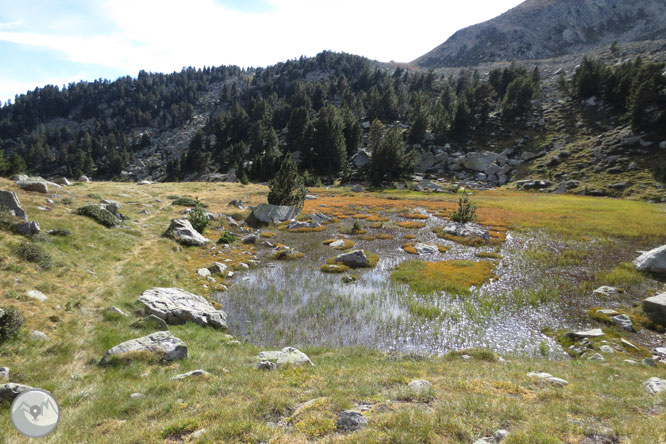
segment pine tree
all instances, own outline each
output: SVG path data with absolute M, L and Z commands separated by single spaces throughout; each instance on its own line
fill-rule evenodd
M 275 205 L 284 205 L 296 207 L 299 211 L 302 209 L 307 191 L 305 187 L 303 177 L 299 175 L 296 163 L 291 160 L 289 156 L 285 156 L 279 171 L 274 178 L 269 181 L 269 187 L 270 191 L 268 195 L 268 203 Z
M 380 185 L 382 181 L 396 179 L 401 177 L 412 171 L 414 166 L 414 157 L 413 152 L 406 150 L 399 127 L 395 126 L 384 134 L 374 151 L 370 165 L 370 179 L 374 185 Z

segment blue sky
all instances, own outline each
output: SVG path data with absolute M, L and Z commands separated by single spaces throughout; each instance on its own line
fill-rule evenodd
M 186 66 L 202 67 L 229 64 L 244 66 L 265 66 L 304 55 L 311 56 L 325 49 L 357 54 L 381 61 L 411 61 L 441 43 L 458 29 L 489 19 L 519 4 L 522 0 L 412 0 L 408 2 L 395 0 L 160 0 L 0 0 L 0 101 L 4 103 L 16 95 L 46 84 L 61 85 L 80 80 L 111 79 L 126 75 L 136 76 L 140 69 L 157 72 L 174 72 Z

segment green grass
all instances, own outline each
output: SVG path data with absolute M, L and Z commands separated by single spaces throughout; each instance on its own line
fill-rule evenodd
M 480 262 L 456 260 L 437 262 L 425 262 L 414 260 L 402 262 L 392 273 L 392 279 L 399 282 L 407 283 L 413 291 L 422 294 L 429 294 L 443 291 L 452 295 L 469 295 L 471 286 L 479 286 L 486 282 L 493 277 L 494 264 L 487 261 Z

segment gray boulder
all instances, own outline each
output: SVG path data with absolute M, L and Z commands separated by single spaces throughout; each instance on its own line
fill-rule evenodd
M 413 247 L 419 255 L 430 254 L 434 254 L 440 251 L 436 245 L 421 243 L 417 243 L 412 246 Z
M 21 234 L 27 236 L 31 236 L 39 233 L 41 229 L 39 224 L 36 220 L 31 222 L 27 222 L 18 224 L 15 227 L 16 231 Z
M 162 319 L 155 315 L 150 315 L 139 320 L 130 325 L 131 327 L 139 329 L 143 329 L 157 331 L 168 331 L 169 329 L 167 323 Z
M 61 177 L 53 180 L 53 182 L 59 185 L 68 186 L 72 185 L 71 184 L 71 182 L 65 177 Z
M 371 159 L 370 153 L 364 150 L 359 150 L 351 159 L 352 164 L 357 168 L 362 168 L 366 166 L 370 163 Z
M 193 377 L 199 377 L 201 376 L 206 377 L 211 375 L 210 373 L 204 370 L 200 369 L 196 370 L 195 370 L 187 372 L 186 373 L 177 375 L 171 378 L 171 380 L 180 380 L 187 379 Z
M 549 181 L 545 180 L 521 180 L 516 182 L 516 186 L 518 190 L 535 190 L 544 189 L 549 187 L 553 184 Z
M 479 237 L 487 242 L 490 238 L 489 232 L 479 225 L 474 223 L 470 223 L 470 222 L 463 224 L 456 222 L 451 221 L 443 228 L 443 232 L 450 235 L 461 237 Z
M 299 366 L 307 364 L 312 366 L 314 365 L 308 356 L 299 350 L 293 347 L 286 347 L 279 351 L 264 351 L 259 353 L 258 358 L 259 361 L 266 361 L 275 363 L 278 367 L 285 365 L 294 365 Z
M 666 380 L 655 377 L 652 377 L 645 381 L 643 385 L 650 395 L 655 395 L 662 392 L 666 391 Z
M 604 335 L 603 331 L 598 328 L 594 329 L 567 333 L 567 336 L 574 339 L 595 338 L 603 337 Z
M 44 302 L 49 298 L 41 292 L 37 290 L 29 290 L 26 292 L 26 296 L 32 299 L 37 300 L 41 302 Z
M 285 221 L 294 219 L 298 215 L 299 211 L 293 206 L 282 206 L 267 204 L 261 204 L 254 208 L 247 223 L 254 222 L 249 219 L 252 218 L 264 224 L 276 224 Z
M 358 430 L 363 428 L 368 425 L 368 420 L 365 416 L 358 412 L 350 410 L 347 410 L 340 413 L 337 418 L 336 424 L 336 428 L 340 430 L 347 431 L 353 431 Z
M 369 267 L 369 260 L 365 253 L 361 250 L 353 250 L 353 251 L 341 254 L 335 257 L 335 263 L 340 263 L 351 268 Z
M 322 213 L 316 213 L 311 216 L 311 219 L 312 223 L 316 223 L 316 224 L 320 225 L 324 223 L 328 223 L 332 221 L 329 217 Z
M 646 252 L 644 252 L 637 258 L 633 262 L 638 270 L 658 274 L 666 274 L 666 245 L 662 246 Z
M 259 238 L 256 234 L 250 234 L 242 239 L 241 242 L 244 244 L 255 244 Z
M 599 297 L 606 298 L 619 295 L 621 291 L 617 288 L 608 286 L 603 286 L 594 290 L 592 294 L 593 297 Z
M 165 237 L 169 237 L 186 246 L 203 246 L 210 241 L 194 229 L 189 221 L 185 219 L 173 219 L 168 229 L 164 234 Z
M 203 297 L 177 288 L 155 288 L 144 291 L 138 300 L 146 307 L 146 312 L 154 315 L 162 319 L 168 324 L 183 324 L 189 320 L 203 326 L 210 326 L 223 329 L 227 329 L 226 318 L 226 313 L 217 309 Z
M 478 151 L 469 153 L 462 157 L 462 165 L 467 169 L 478 172 L 483 172 L 489 167 L 491 163 L 495 162 L 499 158 L 499 154 L 486 151 Z
M 93 181 L 90 178 L 84 175 L 83 175 L 78 178 L 78 182 L 80 182 L 87 183 Z
M 0 367 L 0 378 L 3 379 L 7 379 L 7 381 L 10 377 L 10 369 L 7 367 Z
M 351 189 L 352 192 L 362 192 L 366 191 L 364 189 L 361 185 L 355 184 L 357 185 L 352 186 Z
M 16 183 L 23 190 L 28 191 L 32 191 L 41 193 L 46 194 L 48 193 L 48 186 L 46 182 L 42 180 L 36 180 L 31 178 L 29 179 L 21 180 Z
M 228 266 L 222 263 L 218 262 L 214 262 L 208 269 L 210 270 L 211 274 L 215 275 L 219 274 L 223 274 L 228 271 Z
M 622 314 L 611 317 L 611 321 L 613 322 L 619 327 L 627 331 L 631 332 L 635 331 L 634 330 L 633 324 L 630 318 L 625 314 Z
M 651 319 L 652 321 L 662 325 L 666 326 L 666 293 L 661 293 L 661 294 L 645 299 L 642 304 L 643 311 L 646 313 L 647 317 Z
M 0 385 L 0 401 L 4 400 L 8 401 L 12 401 L 20 394 L 26 391 L 33 389 L 33 387 L 21 384 L 13 383 L 8 383 Z
M 162 359 L 168 361 L 173 361 L 188 358 L 188 352 L 187 345 L 181 340 L 169 332 L 156 332 L 146 336 L 124 342 L 109 349 L 100 361 L 102 365 L 107 364 L 115 357 L 121 358 L 129 353 L 147 352 L 156 355 Z
M 22 208 L 18 199 L 15 193 L 11 191 L 0 190 L 0 205 L 9 208 L 9 210 L 13 211 L 16 216 L 25 220 L 27 220 L 27 214 Z
M 318 222 L 313 221 L 309 222 L 293 221 L 288 225 L 287 229 L 290 230 L 306 228 L 317 228 L 321 226 Z

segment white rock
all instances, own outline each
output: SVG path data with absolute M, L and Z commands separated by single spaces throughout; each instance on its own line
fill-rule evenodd
M 197 272 L 198 276 L 203 277 L 207 277 L 211 276 L 211 272 L 209 269 L 205 268 L 201 268 L 197 270 Z
M 25 293 L 29 298 L 37 300 L 41 302 L 45 302 L 48 299 L 46 295 L 45 295 L 39 291 L 35 290 L 29 290 Z
M 286 347 L 279 351 L 264 351 L 259 353 L 258 357 L 259 361 L 267 361 L 276 363 L 278 366 L 287 365 L 306 365 L 304 364 L 314 365 L 308 356 L 303 353 L 299 350 L 293 347 Z
M 40 331 L 34 330 L 36 331 L 32 331 L 30 335 L 33 339 L 46 341 L 50 341 L 50 338 L 44 333 Z
M 212 326 L 218 328 L 226 329 L 226 315 L 222 310 L 218 310 L 209 302 L 201 296 L 176 288 L 154 288 L 149 290 L 144 291 L 138 300 L 145 306 L 148 314 L 152 314 L 164 320 L 169 324 L 182 324 L 187 321 L 191 321 L 204 326 Z
M 210 373 L 204 370 L 200 369 L 196 370 L 194 370 L 186 373 L 177 375 L 171 378 L 171 380 L 181 380 L 193 377 L 206 376 L 210 376 Z
M 421 379 L 419 380 L 412 380 L 408 385 L 409 389 L 416 393 L 425 393 L 431 390 L 432 389 L 432 385 L 429 381 Z
M 655 377 L 652 377 L 645 381 L 643 385 L 650 395 L 655 395 L 662 392 L 666 391 L 666 380 Z

